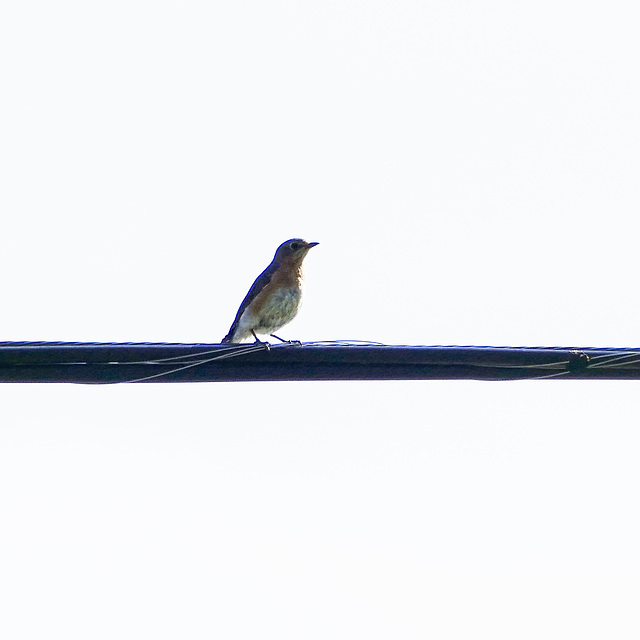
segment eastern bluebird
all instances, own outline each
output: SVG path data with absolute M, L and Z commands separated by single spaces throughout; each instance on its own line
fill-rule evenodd
M 309 250 L 320 243 L 314 242 L 309 243 L 297 237 L 286 241 L 278 247 L 273 260 L 254 282 L 241 304 L 228 334 L 222 339 L 222 343 L 231 342 L 240 342 L 251 335 L 259 342 L 256 333 L 269 335 L 285 342 L 273 333 L 291 321 L 297 313 L 301 301 L 302 263 Z

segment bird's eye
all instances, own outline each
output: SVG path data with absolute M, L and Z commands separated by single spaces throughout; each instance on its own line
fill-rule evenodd
M 296 250 L 300 248 L 300 244 L 297 242 L 293 242 L 290 244 L 290 248 L 295 251 Z

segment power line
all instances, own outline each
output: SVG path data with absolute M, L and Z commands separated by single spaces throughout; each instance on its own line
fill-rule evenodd
M 57 382 L 96 384 L 159 382 L 353 380 L 426 380 L 441 379 L 507 380 L 530 379 L 640 379 L 640 349 L 617 348 L 435 346 L 404 346 L 352 341 L 328 341 L 269 345 L 264 343 L 243 344 L 115 343 L 23 342 L 0 342 L 0 382 Z

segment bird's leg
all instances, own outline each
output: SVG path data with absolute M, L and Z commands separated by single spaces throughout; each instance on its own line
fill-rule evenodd
M 270 348 L 270 344 L 266 341 L 261 341 L 257 336 L 254 330 L 250 330 L 252 334 L 255 339 L 255 343 L 264 345 L 268 351 Z
M 285 340 L 274 334 L 270 334 L 271 337 L 275 338 L 281 342 L 284 343 L 301 345 L 302 343 L 298 340 Z

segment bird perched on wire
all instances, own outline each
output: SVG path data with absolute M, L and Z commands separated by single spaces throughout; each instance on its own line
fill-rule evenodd
M 301 301 L 302 269 L 302 262 L 311 248 L 320 243 L 314 242 L 309 243 L 297 237 L 286 241 L 279 246 L 271 263 L 256 279 L 243 300 L 227 335 L 222 339 L 222 343 L 239 342 L 252 335 L 256 342 L 260 342 L 256 334 L 268 334 L 281 341 L 286 342 L 273 333 L 292 320 L 296 315 Z

